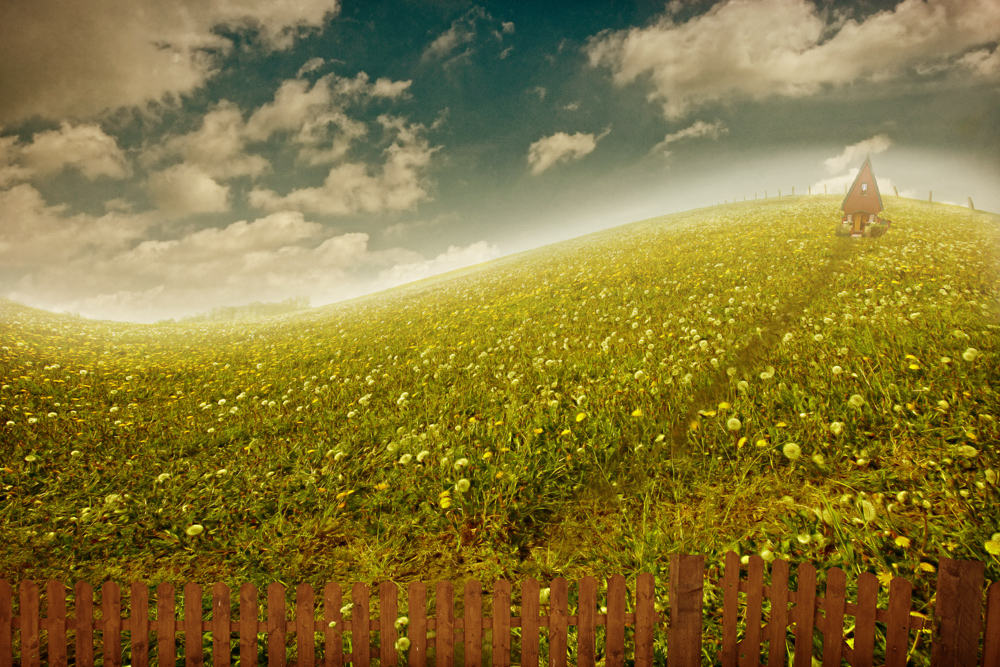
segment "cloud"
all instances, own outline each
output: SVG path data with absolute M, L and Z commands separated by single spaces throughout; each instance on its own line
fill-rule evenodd
M 0 77 L 5 91 L 0 98 L 0 125 L 18 122 L 37 115 L 47 118 L 88 117 L 124 106 L 139 106 L 192 92 L 216 72 L 215 54 L 228 51 L 233 44 L 212 29 L 218 26 L 255 30 L 264 49 L 287 49 L 301 33 L 321 29 L 326 19 L 339 10 L 339 0 L 302 0 L 295 2 L 272 2 L 268 0 L 212 0 L 205 2 L 163 2 L 159 0 L 106 0 L 96 3 L 38 0 L 0 3 Z
M 258 176 L 270 169 L 270 162 L 261 156 L 246 153 L 247 135 L 241 111 L 233 104 L 223 99 L 212 111 L 206 114 L 199 129 L 185 135 L 168 137 L 145 153 L 144 160 L 148 166 L 173 156 L 180 156 L 187 165 L 195 167 L 212 178 L 227 179 L 242 176 Z
M 423 52 L 422 61 L 444 60 L 449 65 L 468 58 L 475 50 L 474 44 L 480 31 L 487 30 L 502 48 L 504 35 L 514 34 L 515 25 L 511 22 L 496 21 L 483 7 L 474 6 L 462 16 L 452 22 L 449 28 L 435 38 Z M 499 56 L 502 60 L 510 51 L 510 47 L 502 50 Z M 463 49 L 467 45 L 474 45 Z
M 229 210 L 229 187 L 219 184 L 207 173 L 196 165 L 186 164 L 179 164 L 161 171 L 152 173 L 149 178 L 148 187 L 153 198 L 160 210 L 171 213 L 196 213 L 221 212 Z
M 992 72 L 992 64 L 977 70 L 977 64 L 994 56 L 965 56 L 970 49 L 995 43 L 1000 37 L 1000 6 L 992 0 L 904 0 L 893 9 L 876 13 L 859 22 L 852 19 L 832 24 L 807 0 L 726 0 L 685 23 L 675 23 L 670 11 L 650 26 L 619 31 L 605 31 L 591 38 L 585 50 L 591 66 L 610 68 L 615 85 L 624 86 L 641 78 L 649 81 L 648 101 L 661 104 L 666 119 L 679 119 L 700 106 L 737 96 L 760 100 L 771 96 L 800 97 L 812 95 L 827 87 L 845 86 L 861 80 L 886 81 L 916 74 L 920 65 Z
M 180 317 L 222 306 L 283 300 L 293 296 L 307 296 L 314 304 L 329 303 L 497 257 L 498 249 L 482 241 L 466 247 L 451 247 L 431 260 L 405 248 L 371 249 L 367 233 L 340 232 L 306 219 L 302 213 L 282 210 L 251 221 L 244 220 L 163 239 L 148 239 L 152 218 L 149 214 L 65 215 L 64 208 L 46 206 L 39 192 L 26 183 L 0 193 L 0 293 L 35 307 L 79 313 L 89 317 L 141 321 Z
M 969 52 L 960 58 L 957 62 L 958 65 L 970 71 L 975 75 L 985 79 L 995 80 L 1000 78 L 1000 47 L 994 47 L 992 51 L 988 49 L 981 49 Z
M 118 146 L 114 138 L 104 133 L 97 124 L 74 125 L 64 121 L 58 130 L 45 131 L 34 134 L 31 143 L 19 142 L 15 136 L 0 138 L 0 188 L 16 182 L 47 176 L 69 169 L 75 169 L 91 181 L 103 176 L 121 180 L 132 174 L 125 154 Z
M 712 139 L 717 139 L 720 135 L 728 132 L 728 129 L 720 120 L 710 124 L 700 120 L 690 126 L 674 133 L 667 134 L 664 139 L 653 148 L 652 152 L 664 155 L 669 157 L 670 152 L 667 148 L 670 144 L 684 140 L 701 137 L 708 137 Z
M 841 154 L 824 160 L 827 170 L 831 173 L 838 173 L 849 166 L 861 163 L 867 155 L 881 153 L 890 147 L 891 142 L 888 136 L 884 134 L 879 134 L 855 144 L 847 146 Z
M 331 215 L 346 215 L 356 213 L 377 213 L 412 209 L 420 202 L 430 198 L 426 171 L 438 147 L 431 147 L 424 135 L 426 130 L 421 124 L 408 124 L 405 120 L 384 115 L 378 118 L 385 134 L 395 137 L 392 144 L 383 151 L 384 162 L 374 169 L 364 163 L 347 161 L 334 166 L 320 186 L 295 189 L 283 196 L 270 189 L 256 188 L 249 195 L 251 206 L 268 210 L 293 210 Z
M 467 267 L 494 259 L 500 255 L 499 248 L 484 241 L 479 241 L 464 248 L 453 246 L 449 246 L 448 250 L 432 259 L 396 265 L 379 273 L 377 284 L 381 287 L 386 288 L 411 282 L 442 273 Z
M 558 163 L 582 158 L 594 150 L 598 140 L 604 136 L 603 134 L 597 137 L 591 133 L 577 133 L 570 135 L 564 132 L 559 132 L 551 136 L 543 138 L 529 145 L 528 160 L 533 175 L 537 175 Z

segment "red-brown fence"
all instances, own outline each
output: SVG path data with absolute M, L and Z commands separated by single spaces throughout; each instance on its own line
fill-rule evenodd
M 238 665 L 249 667 L 258 663 L 258 636 L 265 633 L 267 665 L 285 667 L 288 635 L 295 634 L 296 666 L 369 666 L 375 657 L 381 667 L 397 665 L 397 585 L 388 581 L 378 585 L 379 617 L 372 619 L 368 585 L 357 583 L 350 588 L 350 618 L 342 617 L 343 591 L 335 582 L 322 590 L 322 618 L 317 619 L 315 593 L 309 585 L 297 586 L 294 619 L 287 619 L 284 585 L 269 584 L 263 611 L 257 588 L 247 583 L 239 588 L 238 618 L 232 613 L 229 588 L 219 582 L 212 587 L 211 620 L 203 620 L 203 590 L 192 582 L 184 585 L 183 619 L 176 619 L 174 586 L 164 583 L 156 588 L 155 619 L 150 619 L 149 588 L 144 584 L 132 583 L 128 617 L 123 617 L 120 587 L 108 581 L 101 588 L 101 618 L 95 618 L 92 586 L 81 582 L 74 587 L 74 616 L 67 616 L 67 589 L 56 580 L 46 583 L 47 614 L 42 619 L 39 586 L 28 579 L 18 584 L 18 616 L 13 615 L 14 590 L 6 580 L 0 580 L 0 667 L 53 665 L 95 665 L 95 633 L 101 633 L 101 663 L 106 667 L 123 665 L 122 633 L 129 633 L 131 666 L 157 665 L 175 665 L 178 636 L 184 636 L 184 665 L 204 665 L 204 633 L 212 634 L 211 665 L 233 665 L 232 636 L 238 635 Z M 911 613 L 911 583 L 899 577 L 890 582 L 887 610 L 877 608 L 878 580 L 869 573 L 858 577 L 856 602 L 846 601 L 846 574 L 837 567 L 828 571 L 825 597 L 816 596 L 817 571 L 810 563 L 797 566 L 797 591 L 788 590 L 789 563 L 778 560 L 771 565 L 770 585 L 764 585 L 765 566 L 760 556 L 750 556 L 747 581 L 741 580 L 739 556 L 729 553 L 721 585 L 723 592 L 723 638 L 716 658 L 726 667 L 757 667 L 764 656 L 769 667 L 785 665 L 788 625 L 794 626 L 794 667 L 810 667 L 814 650 L 814 627 L 822 633 L 822 665 L 840 667 L 842 658 L 854 667 L 872 666 L 877 623 L 884 624 L 885 665 L 905 666 L 912 632 L 931 626 L 930 663 L 935 667 L 1000 667 L 1000 582 L 991 585 L 983 604 L 984 566 L 982 562 L 941 559 L 933 620 Z M 463 616 L 455 619 L 454 586 L 449 582 L 437 582 L 434 617 L 427 615 L 427 586 L 420 581 L 408 585 L 407 665 L 454 667 L 456 647 L 461 647 L 465 667 L 481 667 L 485 632 L 491 630 L 492 665 L 510 667 L 514 655 L 523 667 L 539 666 L 541 628 L 547 628 L 549 666 L 566 667 L 569 627 L 576 627 L 576 665 L 625 666 L 626 625 L 634 628 L 634 667 L 653 667 L 655 630 L 667 623 L 668 667 L 697 667 L 703 658 L 704 557 L 673 555 L 668 583 L 669 614 L 656 612 L 653 574 L 639 574 L 633 603 L 621 574 L 608 578 L 605 613 L 599 613 L 598 582 L 591 576 L 579 580 L 577 614 L 569 615 L 569 583 L 560 576 L 551 581 L 547 615 L 541 615 L 540 584 L 532 578 L 522 581 L 520 615 L 511 616 L 511 584 L 501 579 L 493 584 L 491 614 L 483 616 L 482 583 L 474 580 L 464 583 Z M 845 641 L 845 615 L 854 617 L 853 637 Z M 604 649 L 597 653 L 597 628 L 604 627 Z M 377 656 L 372 655 L 372 633 L 378 633 Z M 765 599 L 769 604 L 768 623 L 762 626 Z M 520 628 L 518 646 L 512 646 L 513 628 Z M 739 640 L 740 618 L 746 619 L 743 639 Z

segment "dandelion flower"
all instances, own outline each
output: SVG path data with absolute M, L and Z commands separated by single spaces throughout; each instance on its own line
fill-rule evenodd
M 833 366 L 831 370 L 834 375 L 838 375 L 842 373 L 843 371 L 842 367 L 838 366 Z
M 407 465 L 412 459 L 412 455 L 408 453 L 403 455 L 400 457 L 399 462 L 402 465 Z
M 971 362 L 975 360 L 979 354 L 978 350 L 971 348 L 966 349 L 962 354 L 963 359 L 967 361 L 967 362 Z
M 641 408 L 638 408 L 632 412 L 632 416 L 635 417 L 641 417 L 643 413 L 642 412 Z
M 418 462 L 421 463 L 431 454 L 428 450 L 422 450 L 416 457 Z
M 783 455 L 788 459 L 793 462 L 797 460 L 801 457 L 801 449 L 799 445 L 795 443 L 788 443 L 783 446 L 782 451 Z
M 732 431 L 738 431 L 742 426 L 741 422 L 738 418 L 734 417 L 727 420 L 727 428 Z
M 823 334 L 815 334 L 813 337 L 816 342 L 821 342 L 825 339 L 824 338 Z
M 773 366 L 767 366 L 764 372 L 761 373 L 760 376 L 761 379 L 769 379 L 773 377 L 775 373 L 775 370 Z
M 797 535 L 797 540 L 802 544 L 808 544 L 812 539 L 811 535 L 807 533 L 802 533 Z
M 38 459 L 37 458 L 34 454 L 30 454 L 26 456 L 25 455 L 24 460 L 27 462 L 32 463 L 30 462 L 34 462 Z
M 456 471 L 465 466 L 469 463 L 467 458 L 459 458 L 455 463 L 453 467 Z
M 470 480 L 462 478 L 458 481 L 455 487 L 457 491 L 462 492 L 468 491 L 470 487 Z
M 634 375 L 634 379 L 638 381 L 642 380 L 645 376 L 645 373 L 641 370 L 637 370 Z
M 200 535 L 204 531 L 204 527 L 199 524 L 191 524 L 185 531 L 188 536 L 195 536 Z
M 839 435 L 842 433 L 844 425 L 842 422 L 834 421 L 836 422 L 831 422 L 830 427 L 831 432 L 835 435 Z
M 439 504 L 442 509 L 448 509 L 452 504 L 451 498 L 446 496 L 439 499 Z
M 862 407 L 865 403 L 865 399 L 861 396 L 856 393 L 849 398 L 848 403 L 853 407 L 858 408 Z
M 539 591 L 539 600 L 540 604 L 548 604 L 549 600 L 550 592 L 550 588 L 546 587 Z
M 825 458 L 822 453 L 815 453 L 811 458 L 814 464 L 818 466 L 823 466 L 825 463 Z
M 407 616 L 402 616 L 397 618 L 394 624 L 394 626 L 398 629 L 409 624 L 409 620 Z

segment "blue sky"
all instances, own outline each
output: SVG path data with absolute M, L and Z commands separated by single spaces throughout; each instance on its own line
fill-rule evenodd
M 163 3 L 158 0 L 113 0 L 85 3 L 16 0 L 0 5 L 0 295 L 34 306 L 110 319 L 153 321 L 225 306 L 303 296 L 320 305 L 622 223 L 747 197 L 843 189 L 868 154 L 884 192 L 944 201 L 1000 212 L 1000 6 L 991 0 L 812 2 L 797 0 L 578 3 L 306 0 L 284 3 L 249 0 Z

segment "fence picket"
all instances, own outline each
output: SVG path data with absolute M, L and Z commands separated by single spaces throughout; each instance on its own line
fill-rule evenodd
M 331 582 L 326 584 L 324 588 L 324 654 L 323 667 L 343 667 L 343 622 L 341 610 L 342 604 L 342 592 L 339 585 Z
M 131 661 L 132 667 L 149 667 L 149 612 L 148 587 L 140 582 L 133 582 L 130 586 L 130 603 L 129 626 L 131 650 Z
M 814 619 L 816 604 L 816 593 L 817 575 L 815 567 L 808 563 L 801 563 L 797 569 L 797 580 L 796 603 L 793 609 L 793 617 L 795 621 L 795 647 L 793 667 L 811 667 L 812 660 Z
M 549 666 L 554 667 L 566 667 L 568 657 L 567 653 L 568 633 L 568 581 L 562 577 L 555 577 L 550 584 L 548 631 L 549 641 Z
M 68 660 L 67 656 L 66 595 L 66 588 L 61 582 L 54 580 L 47 581 L 46 592 L 47 606 L 48 664 L 52 667 L 66 667 Z
M 614 574 L 608 579 L 607 596 L 607 609 L 605 629 L 605 661 L 606 667 L 624 667 L 624 652 L 625 620 L 627 608 L 627 597 L 626 580 L 622 574 Z
M 286 609 L 285 590 L 283 585 L 273 581 L 266 589 L 267 601 L 267 639 L 268 667 L 285 667 L 286 661 L 285 641 L 286 637 Z
M 370 596 L 368 587 L 361 583 L 355 583 L 352 587 L 352 601 L 354 605 L 352 609 L 351 631 L 352 647 L 352 667 L 370 667 L 370 629 L 369 625 L 370 611 Z
M 900 577 L 894 577 L 890 583 L 886 637 L 886 646 L 885 667 L 905 667 L 908 647 L 912 588 L 910 582 Z
M 936 601 L 934 613 L 937 631 L 931 655 L 931 667 L 976 667 L 979 645 L 979 637 L 983 624 L 982 596 L 985 564 L 979 561 L 962 561 L 942 557 L 939 562 Z
M 986 607 L 984 629 L 982 667 L 1000 667 L 1000 582 L 993 582 L 989 587 L 986 598 Z
M 296 609 L 295 613 L 297 658 L 298 667 L 315 667 L 315 592 L 309 584 L 303 583 L 296 588 Z
M 407 635 L 411 643 L 409 650 L 408 661 L 408 667 L 426 667 L 427 661 L 427 620 L 426 597 L 426 584 L 415 580 L 408 587 L 408 613 L 409 622 Z
M 704 557 L 694 556 L 676 554 L 671 557 L 668 596 L 670 608 L 670 616 L 668 640 L 668 667 L 701 667 L 701 644 L 704 591 Z M 621 620 L 624 628 L 624 613 Z
M 823 667 L 840 667 L 842 654 L 846 589 L 846 573 L 840 568 L 833 568 L 828 572 L 825 598 L 826 602 L 825 613 L 823 651 Z
M 510 607 L 511 597 L 511 590 L 510 583 L 503 579 L 494 582 L 492 596 L 492 666 L 497 667 L 511 667 L 511 611 Z
M 379 614 L 380 636 L 380 667 L 395 667 L 397 660 L 397 650 L 395 646 L 397 635 L 394 623 L 397 617 L 398 601 L 398 589 L 395 583 L 388 581 L 383 581 L 379 587 L 379 596 L 380 610 Z
M 653 667 L 655 629 L 660 617 L 655 610 L 655 576 L 650 573 L 640 573 L 636 579 L 635 646 L 635 667 Z
M 859 576 L 857 586 L 857 595 L 853 649 L 853 667 L 872 667 L 874 662 L 874 649 L 876 629 L 876 622 L 877 600 L 879 585 L 876 575 L 866 572 Z
M 176 654 L 175 641 L 177 624 L 175 614 L 175 591 L 174 586 L 168 583 L 162 583 L 157 586 L 156 593 L 156 618 L 155 625 L 157 634 L 158 664 L 163 665 L 174 665 L 176 661 Z M 81 595 L 78 583 L 76 600 L 78 619 L 81 612 Z M 78 624 L 77 637 L 77 651 L 78 661 L 80 658 L 80 630 Z M 88 595 L 85 599 L 89 600 L 93 598 Z M 84 664 L 92 665 L 92 661 Z M 92 640 L 90 644 L 92 648 Z
M 122 663 L 121 622 L 121 598 L 119 586 L 115 582 L 107 581 L 102 586 L 102 651 L 105 665 L 111 667 L 121 667 Z
M 184 617 L 183 622 L 185 667 L 201 667 L 204 661 L 202 641 L 203 637 L 202 628 L 202 590 L 200 586 L 192 582 L 188 582 L 183 588 L 184 606 Z
M 212 608 L 213 612 L 212 623 L 212 655 L 213 665 L 229 665 L 231 659 L 230 636 L 231 601 L 229 587 L 222 583 L 215 583 L 212 589 Z
M 40 667 L 39 588 L 33 580 L 24 580 L 20 586 L 20 613 L 21 625 L 20 629 L 21 641 L 21 664 L 25 667 Z
M 739 613 L 740 560 L 738 554 L 731 551 L 726 553 L 724 574 L 722 582 L 723 594 L 723 612 L 722 647 L 719 658 L 722 663 L 723 667 L 737 667 L 737 625 Z
M 467 580 L 464 587 L 464 626 L 463 630 L 464 646 L 464 667 L 481 667 L 482 659 L 482 583 L 477 580 Z
M 580 580 L 578 586 L 577 625 L 578 629 L 577 646 L 577 665 L 581 667 L 594 667 L 596 660 L 596 620 L 597 598 L 597 583 L 595 578 L 590 575 Z
M 540 631 L 539 627 L 540 613 L 540 584 L 535 578 L 527 578 L 521 584 L 521 624 L 520 661 L 522 667 L 538 667 L 539 659 L 539 647 Z M 607 667 L 612 667 L 611 662 Z
M 771 608 L 769 617 L 768 648 L 768 667 L 784 667 L 786 663 L 786 635 L 788 623 L 788 606 L 789 592 L 788 587 L 789 565 L 788 561 L 778 559 L 773 562 L 771 568 L 771 581 L 770 592 Z
M 435 600 L 435 661 L 436 667 L 454 667 L 454 585 L 448 581 L 440 581 L 436 583 Z
M 7 580 L 0 580 L 0 667 L 13 667 L 13 641 L 12 630 L 13 608 L 13 589 Z
M 240 586 L 239 593 L 239 638 L 240 667 L 256 667 L 258 655 L 257 640 L 259 625 L 259 602 L 258 591 L 255 585 L 246 582 Z
M 740 667 L 757 667 L 761 650 L 762 631 L 761 633 L 764 571 L 764 559 L 759 555 L 750 555 L 749 561 L 747 585 L 746 628 L 744 639 L 738 647 Z

